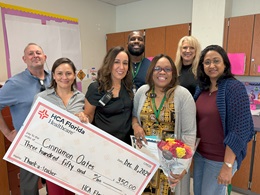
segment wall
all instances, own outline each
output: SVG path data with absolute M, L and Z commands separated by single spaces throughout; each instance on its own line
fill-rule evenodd
M 102 62 L 104 56 L 106 52 L 106 42 L 105 35 L 109 32 L 114 32 L 116 26 L 114 21 L 116 20 L 116 7 L 98 1 L 90 0 L 54 0 L 50 1 L 42 0 L 1 0 L 2 3 L 4 3 L 23 7 L 57 14 L 77 18 L 79 22 L 81 38 L 82 61 L 83 63 L 82 68 L 89 68 L 94 66 L 98 68 Z M 0 82 L 6 81 L 7 76 L 4 45 L 2 25 L 0 23 Z M 85 92 L 90 81 L 83 82 L 83 92 Z M 21 50 L 21 58 L 23 54 Z M 23 65 L 25 68 L 26 66 L 24 63 Z
M 231 15 L 233 17 L 245 15 L 248 15 L 260 13 L 260 1 L 258 0 L 233 0 L 232 10 Z
M 150 28 L 192 22 L 193 0 L 165 0 L 161 1 L 157 0 L 144 0 L 128 4 L 115 7 L 95 0 L 54 0 L 50 1 L 42 0 L 1 0 L 2 3 L 10 4 L 37 10 L 78 18 L 80 27 L 83 68 L 95 67 L 99 67 L 106 52 L 106 46 L 105 35 L 109 33 L 125 31 L 136 29 Z M 227 9 L 231 9 L 225 17 L 230 17 L 253 14 L 260 13 L 260 0 L 226 0 L 231 6 Z M 7 76 L 4 45 L 2 25 L 0 25 L 0 82 L 6 81 Z M 83 92 L 85 92 L 89 82 L 83 82 Z M 211 11 L 214 7 L 207 8 Z
M 228 0 L 193 0 L 192 21 L 192 29 L 191 31 L 193 36 L 194 36 L 200 41 L 201 47 L 202 49 L 211 44 L 223 45 L 223 40 L 224 22 L 226 9 L 226 1 Z M 214 7 L 214 9 L 210 9 L 210 7 Z
M 192 22 L 192 13 L 194 1 L 198 6 L 200 0 L 161 0 L 163 1 L 155 0 L 143 0 L 136 2 L 116 7 L 116 32 L 126 31 L 136 29 L 140 29 L 171 25 L 183 23 L 187 23 Z M 229 10 L 225 10 L 225 17 L 231 17 L 255 14 L 260 13 L 260 0 L 226 0 L 226 8 Z M 209 12 L 216 9 L 215 4 L 206 5 Z M 201 3 L 201 7 L 205 7 L 203 3 Z M 212 21 L 212 25 L 215 23 Z M 205 2 L 204 0 L 201 2 Z
M 176 24 L 187 23 L 191 22 L 192 16 L 192 0 L 160 0 L 162 1 L 156 0 L 144 0 L 116 7 L 116 31 L 118 32 L 131 30 L 136 29 L 142 29 L 163 26 L 171 25 Z
M 192 30 L 195 32 L 195 36 L 197 36 L 202 44 L 202 48 L 210 43 L 218 44 L 222 45 L 223 33 L 223 27 L 217 17 L 233 17 L 246 15 L 259 14 L 260 12 L 260 0 L 230 0 L 214 1 L 210 0 L 211 4 L 208 3 L 207 0 L 165 0 L 161 1 L 155 0 L 143 0 L 134 3 L 118 6 L 116 8 L 116 32 L 129 31 L 129 30 L 150 28 L 192 22 L 196 23 L 196 27 L 192 26 Z M 252 77 L 238 76 L 237 78 L 242 81 L 254 81 L 259 82 L 259 77 Z M 203 23 L 198 16 L 200 14 L 206 15 L 202 11 L 211 14 L 211 18 L 205 18 L 206 23 Z M 226 6 L 223 9 L 217 6 Z M 191 13 L 196 9 L 196 13 Z M 207 34 L 204 32 L 210 30 Z M 212 16 L 212 12 L 216 15 Z M 215 10 L 220 10 L 219 13 Z

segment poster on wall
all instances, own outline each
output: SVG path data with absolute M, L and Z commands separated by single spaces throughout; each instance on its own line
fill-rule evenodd
M 260 82 L 243 82 L 246 88 L 250 104 L 251 113 L 254 115 L 259 115 L 260 111 Z
M 21 7 L 0 3 L 1 8 L 4 34 L 4 39 L 6 54 L 6 59 L 8 78 L 24 70 L 27 67 L 22 58 L 24 49 L 28 43 L 35 43 L 41 46 L 47 56 L 45 67 L 46 70 L 51 70 L 53 64 L 58 58 L 67 57 L 73 61 L 78 71 L 82 70 L 82 64 L 81 45 L 79 25 L 77 19 L 39 11 Z M 78 82 L 82 81 L 84 73 L 77 77 Z

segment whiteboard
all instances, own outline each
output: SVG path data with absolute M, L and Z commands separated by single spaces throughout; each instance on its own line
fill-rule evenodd
M 23 16 L 15 14 L 4 14 L 3 27 L 4 31 L 6 54 L 7 67 L 8 73 L 8 78 L 24 70 L 27 65 L 23 62 L 22 58 L 24 49 L 28 43 L 35 43 L 39 45 L 43 48 L 44 52 L 47 56 L 45 69 L 50 71 L 55 60 L 62 57 L 66 57 L 72 60 L 79 71 L 82 67 L 81 43 L 80 40 L 80 32 L 78 23 L 73 23 L 60 20 L 52 19 L 49 16 L 47 20 L 45 16 L 41 16 L 33 17 L 37 14 L 26 14 L 26 16 Z

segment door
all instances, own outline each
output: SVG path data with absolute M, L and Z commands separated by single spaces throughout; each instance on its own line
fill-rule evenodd
M 124 32 L 119 32 L 121 33 L 115 33 L 107 34 L 106 37 L 106 41 L 107 51 L 113 47 L 118 46 L 126 47 L 125 46 L 125 36 Z
M 162 53 L 163 55 L 165 52 L 165 27 L 157 27 L 159 28 L 155 28 L 147 29 L 145 31 L 145 57 L 153 57 L 157 55 Z
M 175 61 L 176 54 L 177 50 L 178 43 L 180 39 L 184 36 L 189 36 L 190 34 L 190 29 L 191 29 L 190 25 L 192 24 L 188 23 L 185 23 L 187 24 L 183 24 L 168 26 L 166 26 L 165 45 L 165 54 L 167 54 L 169 56 Z
M 250 75 L 253 76 L 260 76 L 260 14 L 256 14 L 258 15 L 255 15 L 254 28 L 253 38 L 252 47 L 252 54 L 251 58 Z
M 245 53 L 246 57 L 246 59 L 244 75 L 249 75 L 250 66 L 251 62 L 251 55 L 252 39 L 253 31 L 254 19 L 254 15 L 249 15 L 247 16 L 233 17 L 229 19 L 229 26 L 227 38 L 227 52 L 230 53 Z

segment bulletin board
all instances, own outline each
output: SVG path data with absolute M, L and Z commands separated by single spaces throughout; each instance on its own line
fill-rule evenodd
M 243 82 L 246 88 L 250 103 L 250 109 L 252 110 L 256 110 L 256 108 L 259 112 L 260 110 L 260 83 L 258 82 Z
M 50 71 L 55 60 L 61 57 L 66 57 L 72 60 L 77 68 L 77 79 L 80 85 L 83 78 L 82 67 L 82 60 L 81 49 L 80 32 L 77 18 L 73 18 L 45 12 L 12 5 L 0 3 L 1 10 L 4 39 L 6 58 L 7 70 L 8 78 L 26 69 L 26 65 L 22 59 L 24 48 L 29 43 L 36 43 L 42 47 L 47 57 L 45 68 Z

